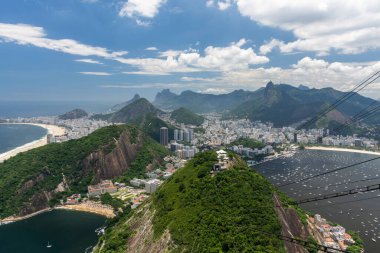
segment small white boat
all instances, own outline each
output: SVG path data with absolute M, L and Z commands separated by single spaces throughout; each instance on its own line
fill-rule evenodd
M 52 246 L 52 243 L 51 245 L 49 241 L 46 247 L 49 248 L 53 247 Z

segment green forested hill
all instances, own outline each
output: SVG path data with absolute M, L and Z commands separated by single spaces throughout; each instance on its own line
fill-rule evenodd
M 172 136 L 173 127 L 169 125 L 158 117 L 158 115 L 161 111 L 153 106 L 147 99 L 143 98 L 138 98 L 118 111 L 117 112 L 103 115 L 96 115 L 92 117 L 95 119 L 100 119 L 115 123 L 122 123 L 134 125 L 138 127 L 153 138 L 154 140 L 159 141 L 159 129 L 162 127 L 168 127 L 170 132 L 169 135 Z
M 88 115 L 88 113 L 82 109 L 74 109 L 74 110 L 67 112 L 64 114 L 59 116 L 59 119 L 66 120 L 77 119 L 85 117 L 89 116 Z
M 183 107 L 173 111 L 171 114 L 171 118 L 177 122 L 180 123 L 188 124 L 193 125 L 200 125 L 204 122 L 204 118 L 202 116 L 198 115 L 187 109 Z
M 47 207 L 49 203 L 53 206 L 61 196 L 74 193 L 86 193 L 88 185 L 102 179 L 99 170 L 104 170 L 101 175 L 117 175 L 121 170 L 125 173 L 144 173 L 145 166 L 156 157 L 166 154 L 166 150 L 161 146 L 135 127 L 122 125 L 103 128 L 96 131 L 87 137 L 62 143 L 50 144 L 18 155 L 0 164 L 0 219 L 15 214 L 27 214 Z M 99 165 L 99 160 L 106 156 L 110 161 L 118 161 L 109 164 L 105 168 Z M 128 149 L 137 156 L 119 156 L 120 152 L 128 153 Z M 65 188 L 63 192 L 57 192 L 57 186 L 62 183 Z M 113 168 L 113 164 L 117 164 L 117 168 Z M 93 154 L 93 158 L 88 155 Z
M 157 249 L 154 244 L 160 245 L 162 252 L 267 252 L 280 253 L 285 251 L 283 242 L 269 234 L 279 234 L 281 226 L 276 214 L 272 200 L 274 189 L 270 183 L 260 175 L 246 167 L 239 158 L 235 158 L 235 165 L 233 169 L 219 173 L 213 177 L 210 174 L 210 169 L 216 161 L 216 154 L 212 152 L 199 154 L 184 167 L 174 174 L 172 178 L 162 185 L 149 202 L 130 215 L 124 217 L 115 225 L 107 229 L 107 233 L 100 239 L 100 243 L 96 252 L 144 252 L 140 249 L 148 250 Z M 148 235 L 151 220 L 153 227 L 152 237 L 135 238 L 143 228 Z M 132 245 L 128 245 L 129 240 L 139 240 L 143 245 L 137 249 Z M 168 232 L 170 236 L 170 241 L 163 239 Z M 148 212 L 152 212 L 152 217 L 147 216 Z
M 261 232 L 276 233 L 281 229 L 272 201 L 273 188 L 269 182 L 257 173 L 251 171 L 242 164 L 237 164 L 233 169 L 217 174 L 214 178 L 209 175 L 210 169 L 217 159 L 215 154 L 205 153 L 198 156 L 161 188 L 153 198 L 153 204 L 156 209 L 157 213 L 153 221 L 156 235 L 163 233 L 165 229 L 169 229 L 175 244 L 179 247 L 175 252 L 188 251 L 194 246 L 198 252 L 219 252 L 223 251 L 240 252 L 284 252 L 284 247 L 282 241 Z

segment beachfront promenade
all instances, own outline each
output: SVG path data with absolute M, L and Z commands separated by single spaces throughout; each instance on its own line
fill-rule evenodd
M 47 144 L 47 135 L 45 135 L 40 139 L 23 145 L 7 152 L 0 154 L 0 163 L 22 152 L 25 152 L 30 150 L 36 148 L 43 146 Z M 42 124 L 28 123 L 10 123 L 12 124 L 25 124 L 38 126 L 46 129 L 48 134 L 51 134 L 55 136 L 61 136 L 65 134 L 66 133 L 66 129 L 65 128 L 53 125 Z

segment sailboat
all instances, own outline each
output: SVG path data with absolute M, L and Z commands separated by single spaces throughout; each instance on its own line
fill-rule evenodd
M 49 248 L 53 247 L 52 246 L 49 241 L 46 247 Z

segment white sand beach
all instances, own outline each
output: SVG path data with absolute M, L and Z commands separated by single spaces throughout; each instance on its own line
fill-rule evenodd
M 0 163 L 22 152 L 25 152 L 29 150 L 43 146 L 47 144 L 47 134 L 40 139 L 26 144 L 4 153 L 0 154 Z M 53 125 L 40 124 L 30 123 L 13 123 L 16 124 L 25 124 L 38 126 L 47 129 L 49 135 L 50 134 L 51 134 L 55 136 L 60 136 L 65 134 L 66 130 L 65 128 Z M 8 124 L 10 123 L 5 123 Z
M 372 151 L 363 150 L 355 149 L 344 148 L 332 147 L 316 146 L 312 146 L 314 147 L 305 147 L 305 149 L 311 150 L 315 150 L 332 151 L 345 152 L 358 153 L 367 154 L 376 155 L 380 155 L 380 152 Z

